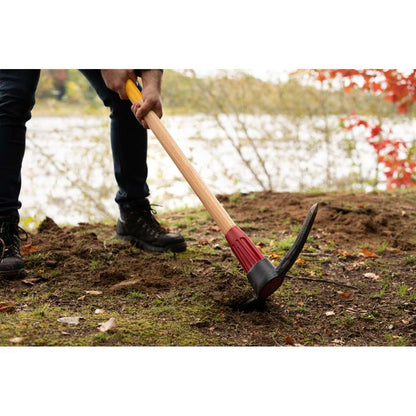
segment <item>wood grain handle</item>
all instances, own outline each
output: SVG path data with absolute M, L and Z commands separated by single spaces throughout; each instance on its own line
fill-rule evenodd
M 144 118 L 150 128 L 165 150 L 178 168 L 193 190 L 225 235 L 235 224 L 226 211 L 203 181 L 200 176 L 191 164 L 162 123 L 156 114 L 151 110 Z M 127 80 L 126 85 L 126 92 L 131 102 L 135 103 L 142 100 L 142 94 L 132 80 Z

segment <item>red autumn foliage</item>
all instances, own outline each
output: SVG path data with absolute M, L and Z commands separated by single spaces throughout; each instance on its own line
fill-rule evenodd
M 326 69 L 324 70 L 315 70 L 316 78 L 322 82 L 325 80 L 338 78 L 342 79 L 343 89 L 349 92 L 354 88 L 358 88 L 375 93 L 381 93 L 386 101 L 390 101 L 396 104 L 397 111 L 404 114 L 408 113 L 409 109 L 416 100 L 416 69 L 412 70 L 408 75 L 396 69 L 391 69 L 387 70 L 379 69 L 363 69 L 359 70 L 353 69 Z
M 337 78 L 341 80 L 344 90 L 348 92 L 355 88 L 365 90 L 375 94 L 381 94 L 384 100 L 395 103 L 398 113 L 407 114 L 412 105 L 416 102 L 416 68 L 407 74 L 395 69 L 384 70 L 380 69 L 325 69 L 312 71 L 320 82 Z M 344 128 L 349 129 L 361 126 L 367 129 L 366 140 L 375 149 L 377 156 L 377 162 L 384 167 L 387 189 L 408 187 L 416 185 L 416 149 L 407 146 L 404 140 L 399 138 L 390 138 L 391 132 L 385 132 L 379 123 L 372 126 L 365 120 L 358 118 L 354 111 L 349 117 L 343 119 Z
M 359 126 L 363 126 L 366 130 L 366 141 L 375 149 L 377 156 L 377 162 L 384 167 L 383 172 L 386 178 L 386 186 L 388 190 L 396 188 L 404 188 L 416 185 L 416 149 L 408 147 L 406 143 L 401 138 L 390 138 L 390 132 L 387 132 L 379 125 L 370 126 L 368 122 L 359 118 L 355 115 L 351 115 L 342 119 L 344 128 L 350 130 Z

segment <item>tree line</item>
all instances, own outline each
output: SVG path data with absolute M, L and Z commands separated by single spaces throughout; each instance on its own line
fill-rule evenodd
M 360 90 L 348 92 L 341 88 L 322 88 L 322 85 L 305 82 L 302 73 L 292 73 L 286 81 L 276 80 L 272 82 L 259 79 L 243 71 L 223 71 L 214 77 L 199 77 L 193 70 L 179 71 L 166 69 L 163 80 L 163 101 L 165 112 L 171 114 L 192 114 L 203 113 L 207 114 L 226 113 L 288 115 L 298 117 L 337 115 L 349 114 L 352 109 L 363 115 L 373 115 L 385 117 L 394 117 L 397 113 L 393 104 L 385 101 L 379 96 Z M 96 108 L 100 108 L 102 104 L 96 93 L 82 74 L 74 69 L 63 70 L 53 69 L 44 69 L 41 73 L 37 94 L 37 102 L 60 102 Z

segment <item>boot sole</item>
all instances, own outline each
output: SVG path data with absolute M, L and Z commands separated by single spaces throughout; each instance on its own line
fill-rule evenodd
M 164 247 L 154 246 L 141 240 L 140 240 L 133 236 L 127 235 L 121 235 L 117 233 L 115 235 L 115 239 L 129 242 L 136 247 L 147 251 L 158 252 L 164 252 L 171 251 L 175 253 L 180 252 L 186 251 L 186 243 L 185 241 L 172 244 L 168 245 Z
M 23 268 L 21 269 L 14 270 L 0 271 L 0 278 L 4 278 L 8 280 L 17 280 L 26 277 L 26 272 Z

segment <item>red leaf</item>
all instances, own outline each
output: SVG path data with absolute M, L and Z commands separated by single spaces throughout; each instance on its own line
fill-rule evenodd
M 295 345 L 295 343 L 294 339 L 290 336 L 286 336 L 284 339 L 284 342 L 289 345 Z
M 378 125 L 374 127 L 371 130 L 371 136 L 372 138 L 378 135 L 379 135 L 379 134 L 382 130 L 382 128 Z
M 364 248 L 360 250 L 359 255 L 360 255 L 366 258 L 378 258 L 379 256 L 373 252 L 365 248 Z
M 39 251 L 39 248 L 30 244 L 28 244 L 21 247 L 22 253 L 27 255 L 35 252 Z

